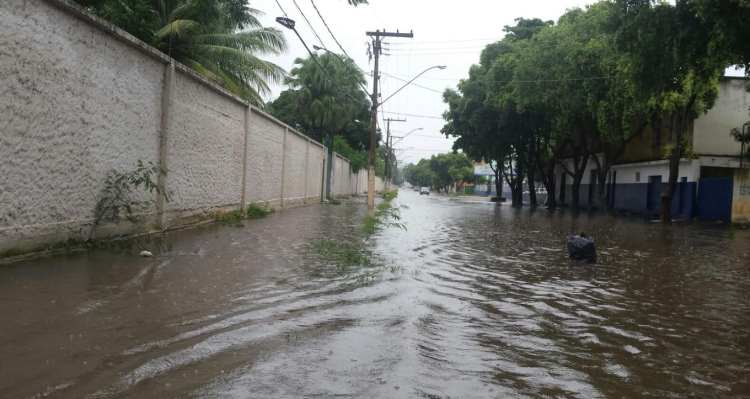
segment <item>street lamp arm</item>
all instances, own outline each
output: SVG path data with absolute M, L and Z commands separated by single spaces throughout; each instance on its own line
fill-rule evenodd
M 423 128 L 419 127 L 421 128 L 416 128 L 408 132 L 408 133 L 401 137 L 395 142 L 392 144 L 395 144 L 401 141 L 413 133 L 417 131 L 423 130 Z
M 433 66 L 426 69 L 407 82 L 394 92 L 385 99 L 378 104 L 378 107 L 382 105 L 387 101 L 413 82 L 421 76 L 427 72 L 433 69 L 441 69 L 441 70 L 446 68 L 446 66 L 440 65 L 436 66 Z M 373 78 L 376 79 L 375 75 Z

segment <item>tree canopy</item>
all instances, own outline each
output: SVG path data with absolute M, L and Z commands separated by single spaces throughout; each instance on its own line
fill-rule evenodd
M 469 181 L 473 181 L 474 177 L 474 171 L 472 162 L 464 153 L 448 153 L 435 155 L 428 159 L 422 159 L 416 164 L 409 164 L 404 169 L 404 179 L 414 186 L 424 187 L 425 186 L 447 191 L 452 186 L 457 183 Z
M 367 148 L 370 116 L 370 103 L 368 95 L 363 89 L 365 79 L 363 74 L 352 60 L 328 53 L 313 58 L 297 59 L 294 67 L 285 81 L 289 88 L 281 93 L 279 97 L 268 105 L 267 110 L 279 119 L 318 140 L 323 141 L 327 135 L 338 135 L 343 137 L 350 146 L 356 150 L 363 150 Z
M 579 189 L 587 163 L 594 162 L 599 190 L 595 199 L 597 206 L 605 207 L 605 182 L 611 166 L 620 160 L 627 142 L 646 128 L 669 130 L 671 139 L 665 146 L 670 165 L 669 183 L 662 196 L 662 211 L 668 215 L 678 172 L 679 160 L 691 152 L 686 134 L 692 121 L 711 107 L 717 95 L 719 79 L 729 64 L 746 64 L 750 58 L 747 21 L 750 16 L 750 2 L 743 0 L 720 2 L 705 0 L 678 0 L 673 4 L 648 0 L 613 0 L 599 2 L 585 8 L 569 10 L 554 23 L 537 19 L 518 19 L 515 26 L 506 26 L 504 39 L 486 47 L 466 78 L 459 83 L 457 91 L 447 90 L 443 97 L 448 106 L 443 134 L 456 137 L 454 148 L 462 150 L 472 158 L 489 162 L 511 187 L 514 205 L 520 206 L 525 181 L 535 206 L 534 183 L 540 180 L 551 194 L 555 192 L 555 169 L 560 168 L 573 179 L 572 206 L 578 206 Z M 548 195 L 548 205 L 555 206 L 555 195 Z

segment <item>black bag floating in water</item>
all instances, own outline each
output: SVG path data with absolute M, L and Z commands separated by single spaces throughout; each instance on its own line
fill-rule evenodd
M 594 240 L 588 237 L 583 232 L 579 235 L 569 236 L 567 240 L 567 247 L 570 259 L 587 261 L 593 264 L 596 260 L 596 252 Z

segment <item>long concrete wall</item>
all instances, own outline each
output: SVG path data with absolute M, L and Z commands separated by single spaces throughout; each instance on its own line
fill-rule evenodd
M 326 152 L 324 146 L 250 105 L 114 26 L 89 15 L 65 0 L 5 0 L 0 5 L 0 254 L 35 249 L 56 242 L 88 238 L 100 194 L 109 171 L 131 172 L 140 160 L 159 165 L 168 172 L 159 182 L 170 195 L 170 200 L 139 194 L 138 223 L 121 222 L 96 228 L 97 237 L 176 227 L 209 217 L 216 211 L 235 209 L 257 202 L 280 208 L 320 201 Z M 348 160 L 336 154 L 334 174 L 334 194 L 342 196 L 366 192 L 366 172 L 352 173 Z

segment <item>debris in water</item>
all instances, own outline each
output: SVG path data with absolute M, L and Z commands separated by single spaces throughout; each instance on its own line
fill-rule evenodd
M 151 257 L 153 256 L 152 252 L 151 252 L 147 250 L 142 250 L 139 255 L 143 257 Z
M 584 232 L 578 235 L 569 236 L 567 242 L 567 246 L 570 258 L 576 260 L 582 260 L 591 263 L 596 262 L 596 252 L 594 240 L 586 235 Z

